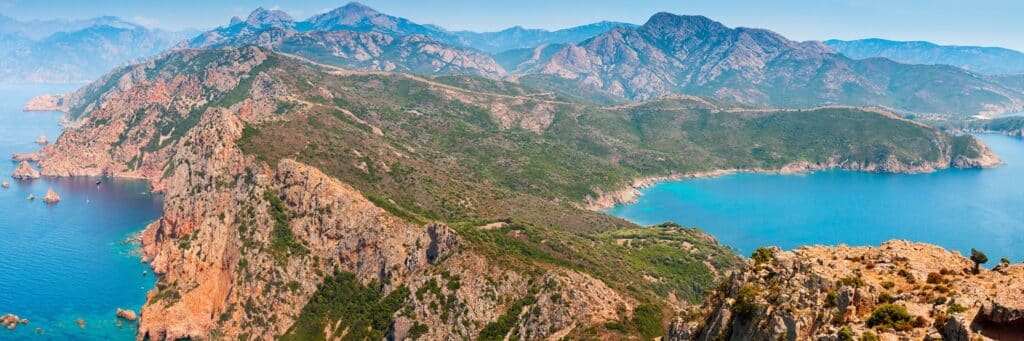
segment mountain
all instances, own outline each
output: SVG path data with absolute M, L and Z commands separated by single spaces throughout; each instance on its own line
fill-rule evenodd
M 0 18 L 0 81 L 13 82 L 83 82 L 92 80 L 104 74 L 112 68 L 159 54 L 194 32 L 171 32 L 147 28 L 127 22 L 115 17 L 103 17 L 85 20 L 71 21 L 57 20 L 21 22 L 5 17 Z
M 492 54 L 498 54 L 511 50 L 531 48 L 543 45 L 571 43 L 577 43 L 606 32 L 618 26 L 633 27 L 633 24 L 603 21 L 601 22 L 553 31 L 538 29 L 529 29 L 518 26 L 495 32 L 488 32 L 482 33 L 467 31 L 460 31 L 452 33 L 459 38 L 456 43 Z
M 635 185 L 636 179 L 669 178 L 716 170 L 795 171 L 834 168 L 878 172 L 919 172 L 951 167 L 989 167 L 998 162 L 986 146 L 970 135 L 954 136 L 876 108 L 829 107 L 810 110 L 755 110 L 730 107 L 698 97 L 678 96 L 614 107 L 578 102 L 510 82 L 463 76 L 424 77 L 405 73 L 362 72 L 309 63 L 301 58 L 254 46 L 238 48 L 174 50 L 141 64 L 119 68 L 83 88 L 50 102 L 74 121 L 55 143 L 32 156 L 46 176 L 110 175 L 146 178 L 164 195 L 164 216 L 142 232 L 142 253 L 160 276 L 141 311 L 139 339 L 221 338 L 350 339 L 486 339 L 651 339 L 666 335 L 667 324 L 739 263 L 736 255 L 702 232 L 669 223 L 644 228 L 584 207 Z
M 501 77 L 506 72 L 487 55 L 471 49 L 447 43 L 442 39 L 452 39 L 445 31 L 413 23 L 405 19 L 384 15 L 358 3 L 352 3 L 329 12 L 314 16 L 304 22 L 296 22 L 284 12 L 260 8 L 252 12 L 246 20 L 233 20 L 229 26 L 207 32 L 189 41 L 184 47 L 194 48 L 239 47 L 249 45 L 257 45 L 300 56 L 317 62 L 350 68 L 366 70 L 412 72 L 422 74 L 465 74 L 493 78 Z
M 930 42 L 920 41 L 895 41 L 880 39 L 846 40 L 829 40 L 824 43 L 837 51 L 852 58 L 860 59 L 880 57 L 890 59 L 898 62 L 912 64 L 949 65 L 984 74 L 1024 74 L 1024 53 L 1009 49 L 994 47 L 960 46 L 938 45 Z
M 640 28 L 620 27 L 578 44 L 565 45 L 556 51 L 539 54 L 520 54 L 523 59 L 504 61 L 524 84 L 557 89 L 584 88 L 632 100 L 643 100 L 671 94 L 683 93 L 703 96 L 745 105 L 791 107 L 811 107 L 825 104 L 880 105 L 906 111 L 958 115 L 1015 111 L 1024 105 L 1024 95 L 986 77 L 949 66 L 906 65 L 880 58 L 861 60 L 851 59 L 818 42 L 795 42 L 768 30 L 744 28 L 730 28 L 704 17 L 658 13 Z

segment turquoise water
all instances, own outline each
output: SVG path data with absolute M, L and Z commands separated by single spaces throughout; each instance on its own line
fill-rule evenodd
M 12 313 L 29 320 L 29 324 L 12 331 L 0 328 L 0 339 L 66 339 L 87 340 L 134 339 L 136 325 L 132 323 L 118 327 L 114 312 L 119 307 L 139 310 L 155 280 L 153 274 L 141 275 L 149 266 L 140 262 L 137 244 L 124 242 L 161 214 L 161 199 L 148 194 L 148 184 L 142 181 L 105 180 L 101 186 L 95 186 L 96 178 L 48 179 L 25 182 L 14 181 L 9 176 L 17 164 L 8 160 L 11 153 L 37 150 L 39 146 L 33 143 L 38 135 L 47 135 L 52 142 L 60 134 L 59 113 L 22 113 L 21 107 L 29 97 L 46 92 L 61 92 L 69 90 L 74 86 L 0 85 L 0 155 L 6 161 L 0 161 L 0 179 L 11 182 L 11 189 L 0 189 L 0 314 Z M 26 201 L 30 193 L 40 198 L 51 186 L 64 200 L 51 207 L 38 200 Z M 86 321 L 86 328 L 80 328 L 75 321 L 80 318 Z M 43 337 L 36 335 L 36 327 L 42 328 Z
M 702 229 L 747 256 L 759 246 L 773 245 L 788 249 L 810 244 L 876 245 L 889 239 L 904 239 L 931 243 L 966 253 L 973 247 L 985 251 L 993 263 L 1004 257 L 1024 262 L 1024 140 L 996 135 L 979 135 L 1007 164 L 999 168 L 982 170 L 950 170 L 929 174 L 901 175 L 830 171 L 801 175 L 738 174 L 714 178 L 666 182 L 647 189 L 637 203 L 613 208 L 608 213 L 644 225 L 670 221 Z

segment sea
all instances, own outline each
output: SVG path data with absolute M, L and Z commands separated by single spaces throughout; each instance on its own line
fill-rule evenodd
M 0 329 L 0 339 L 111 340 L 134 340 L 137 323 L 118 320 L 115 314 L 118 308 L 132 309 L 138 313 L 156 279 L 148 265 L 141 262 L 136 235 L 148 224 L 161 216 L 161 197 L 150 192 L 146 181 L 103 178 L 45 178 L 33 181 L 18 181 L 9 177 L 18 164 L 10 160 L 11 153 L 36 151 L 41 147 L 34 142 L 41 134 L 54 142 L 61 132 L 61 112 L 22 112 L 22 107 L 29 98 L 40 94 L 72 91 L 77 85 L 0 84 L 0 155 L 9 161 L 0 161 L 0 181 L 10 181 L 10 189 L 0 189 L 0 315 L 11 313 L 30 321 L 12 330 Z M 42 202 L 41 198 L 51 187 L 63 200 L 53 205 Z M 29 195 L 37 196 L 34 201 L 26 200 Z

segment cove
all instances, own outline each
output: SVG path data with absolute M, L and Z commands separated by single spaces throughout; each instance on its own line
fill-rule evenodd
M 967 255 L 972 247 L 988 253 L 991 267 L 1003 256 L 1017 262 L 1024 260 L 1024 140 L 998 135 L 976 135 L 992 148 L 1005 164 L 998 168 L 979 170 L 948 170 L 927 174 L 877 174 L 832 170 L 799 175 L 736 174 L 713 178 L 681 180 L 661 183 L 644 190 L 637 203 L 617 206 L 605 212 L 644 226 L 668 221 L 699 228 L 746 256 L 758 247 L 771 245 L 791 249 L 804 245 L 876 245 L 893 238 L 935 244 Z
M 30 321 L 14 330 L 0 329 L 0 339 L 38 339 L 36 328 L 41 328 L 43 339 L 109 340 L 135 340 L 136 323 L 125 323 L 118 328 L 115 313 L 118 307 L 139 310 L 145 301 L 146 293 L 155 284 L 155 278 L 148 266 L 140 261 L 137 244 L 130 242 L 131 237 L 161 214 L 161 197 L 150 194 L 148 182 L 135 180 L 103 179 L 102 185 L 96 186 L 97 178 L 45 178 L 29 182 L 22 182 L 9 178 L 17 164 L 9 160 L 10 153 L 34 151 L 40 148 L 34 142 L 39 135 L 44 135 L 54 142 L 61 132 L 60 113 L 21 112 L 22 105 L 34 95 L 71 91 L 75 85 L 18 85 L 0 84 L 0 154 L 6 159 L 0 162 L 0 177 L 11 184 L 10 189 L 0 189 L 0 314 L 12 313 Z M 50 187 L 62 196 L 62 201 L 54 205 L 46 205 L 39 199 L 29 201 L 25 199 L 30 193 L 40 198 Z M 85 328 L 78 327 L 77 319 L 85 320 Z

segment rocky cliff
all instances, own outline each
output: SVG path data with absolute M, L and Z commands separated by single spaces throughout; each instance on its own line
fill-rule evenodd
M 877 247 L 803 247 L 787 253 L 771 247 L 758 250 L 743 269 L 735 273 L 716 290 L 705 304 L 686 313 L 672 325 L 669 340 L 803 340 L 808 339 L 841 340 L 865 339 L 870 334 L 885 340 L 910 339 L 974 340 L 981 338 L 1010 339 L 1021 334 L 1024 319 L 1024 265 L 1001 264 L 992 270 L 982 269 L 979 275 L 973 273 L 974 263 L 957 252 L 950 252 L 932 245 L 892 240 Z

